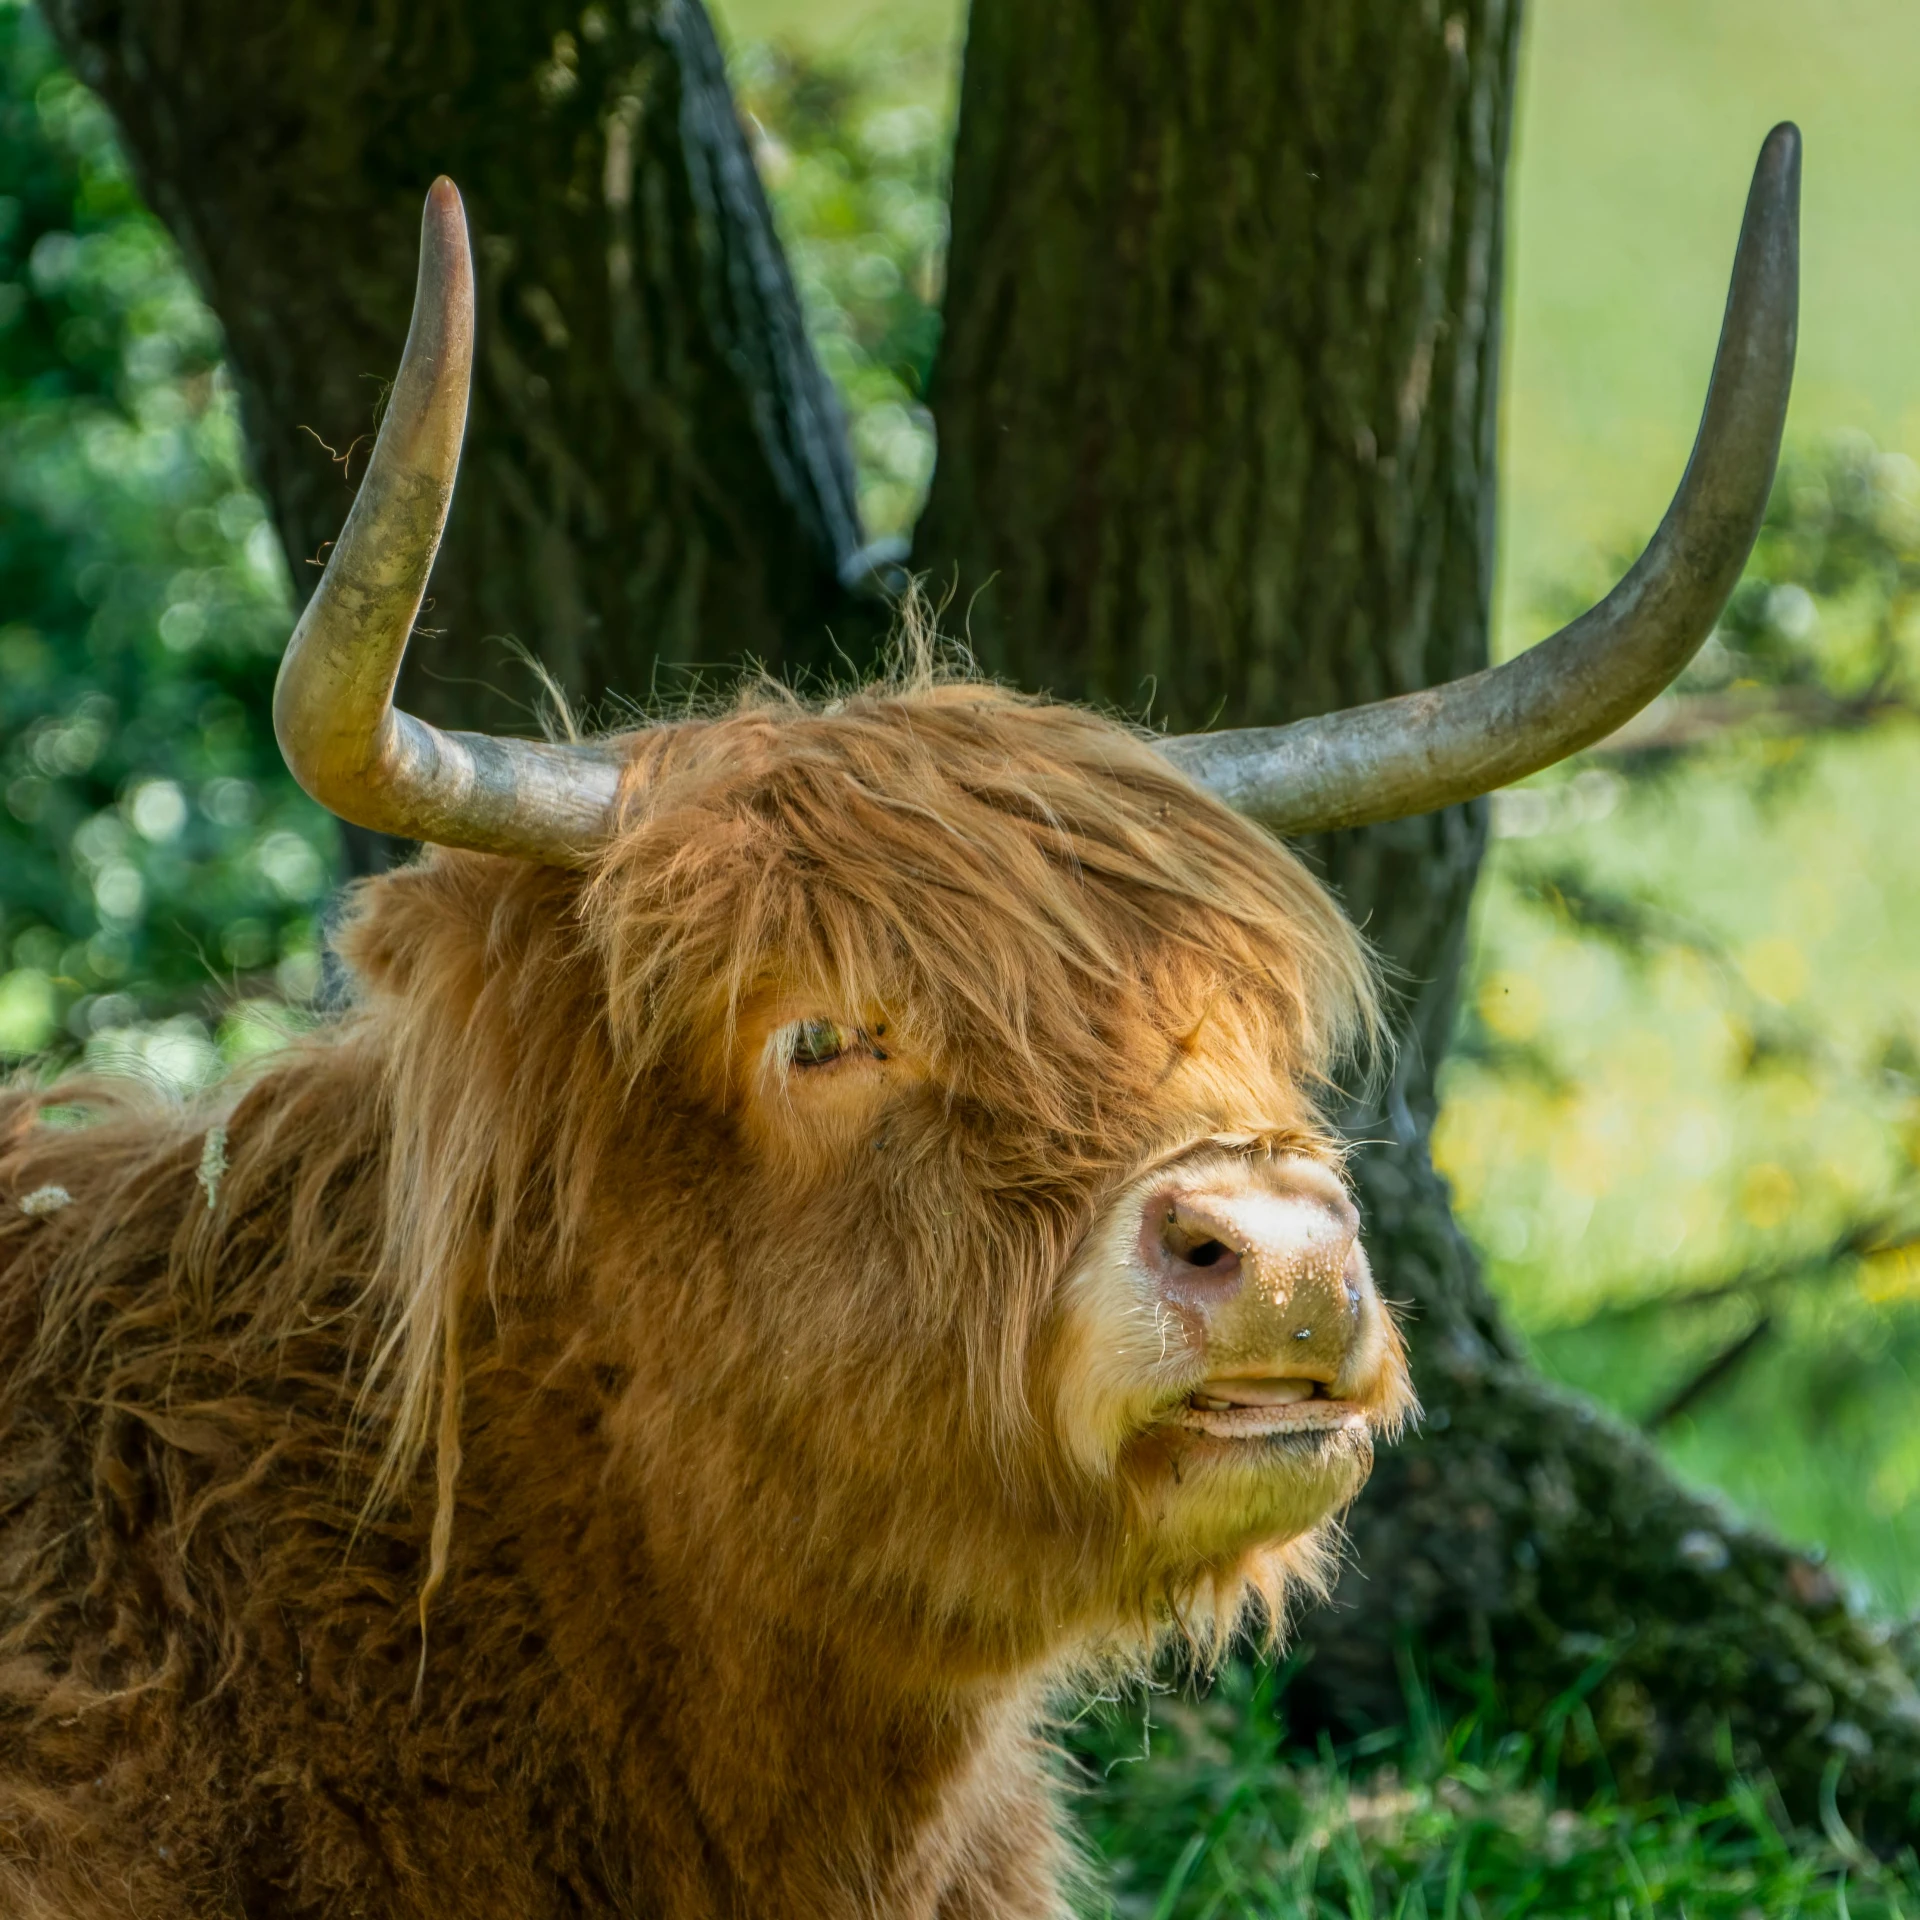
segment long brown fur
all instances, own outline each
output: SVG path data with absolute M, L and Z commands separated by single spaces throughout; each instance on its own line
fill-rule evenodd
M 11 1094 L 0 1110 L 0 1909 L 19 1920 L 244 1916 L 1010 1916 L 1060 1913 L 1063 1855 L 1039 1727 L 1049 1693 L 1088 1661 L 1140 1653 L 1175 1621 L 1218 1635 L 1251 1597 L 1275 1615 L 1312 1539 L 1181 1565 L 1141 1537 L 1127 1471 L 1090 1475 L 1055 1431 L 1049 1372 L 1067 1351 L 1058 1284 L 1102 1205 L 1146 1163 L 1222 1126 L 1326 1156 L 1313 1095 L 1369 1005 L 1360 944 L 1303 867 L 1105 720 L 976 686 L 921 681 L 814 708 L 762 692 L 723 716 L 632 735 L 624 826 L 584 875 L 447 852 L 363 886 L 341 946 L 359 985 L 351 1012 L 216 1104 L 182 1112 L 85 1085 Z M 871 1060 L 796 1092 L 773 1034 L 812 1016 L 857 1024 Z M 213 1125 L 228 1163 L 210 1191 L 199 1175 Z

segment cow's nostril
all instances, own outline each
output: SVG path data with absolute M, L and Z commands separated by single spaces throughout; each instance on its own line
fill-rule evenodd
M 1240 1248 L 1223 1233 L 1223 1223 L 1204 1209 L 1179 1200 L 1166 1204 L 1159 1220 L 1157 1234 L 1160 1255 L 1169 1263 L 1169 1274 L 1204 1272 L 1212 1284 L 1227 1281 L 1237 1272 L 1242 1257 Z

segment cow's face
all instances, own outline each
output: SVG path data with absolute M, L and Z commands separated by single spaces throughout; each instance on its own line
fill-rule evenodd
M 1399 1338 L 1373 1284 L 1347 1187 L 1259 1023 L 1233 1020 L 1229 981 L 1193 967 L 1183 1002 L 1143 995 L 1122 1020 L 1126 1055 L 1062 1070 L 1053 1093 L 1101 1120 L 1098 1156 L 1005 1101 L 984 1100 L 905 990 L 850 1002 L 824 983 L 774 988 L 747 1009 L 736 1034 L 734 1113 L 752 1151 L 758 1205 L 734 1249 L 734 1269 L 794 1374 L 800 1426 L 830 1420 L 833 1454 L 849 1449 L 900 1506 L 890 1520 L 965 1557 L 998 1532 L 1011 1551 L 1095 1556 L 1098 1595 L 1134 1616 L 1168 1606 L 1232 1614 L 1248 1578 L 1274 1596 L 1275 1550 L 1307 1539 L 1366 1479 L 1376 1433 L 1398 1426 L 1410 1403 Z M 1087 1007 L 1090 1027 L 1120 1009 Z
M 855 702 L 836 714 L 752 713 L 642 738 L 632 823 L 611 847 L 586 903 L 646 1116 L 626 1167 L 618 1284 L 630 1290 L 641 1379 L 650 1445 L 715 1453 L 794 1565 L 816 1557 L 847 1587 L 927 1587 L 914 1606 L 1142 1619 L 1260 1583 L 1274 1547 L 1311 1533 L 1365 1478 L 1373 1439 L 1409 1405 L 1398 1339 L 1373 1287 L 1335 1155 L 1314 1113 L 1316 1080 L 1367 993 L 1360 946 L 1325 895 L 1283 850 L 1172 775 L 1154 753 L 1104 721 L 971 689 Z

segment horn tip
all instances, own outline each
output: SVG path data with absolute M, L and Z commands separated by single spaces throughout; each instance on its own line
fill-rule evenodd
M 1781 184 L 1790 190 L 1797 190 L 1801 166 L 1803 142 L 1800 128 L 1792 120 L 1782 120 L 1771 129 L 1762 146 L 1760 162 L 1761 169 L 1779 176 Z
M 438 247 L 457 253 L 465 253 L 467 229 L 462 195 L 450 177 L 441 174 L 432 184 L 427 194 L 422 217 L 422 248 Z
M 470 307 L 472 272 L 468 231 L 462 196 L 453 181 L 443 174 L 433 182 L 424 203 L 421 226 L 420 279 L 415 306 L 430 287 L 436 290 L 436 305 L 442 293 Z

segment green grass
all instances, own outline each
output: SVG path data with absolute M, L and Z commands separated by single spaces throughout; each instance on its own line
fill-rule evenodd
M 1911 1850 L 1886 1861 L 1869 1855 L 1829 1809 L 1822 1832 L 1795 1830 L 1766 1781 L 1733 1778 L 1712 1804 L 1625 1806 L 1605 1791 L 1580 1800 L 1555 1792 L 1559 1739 L 1579 1707 L 1571 1700 L 1534 1735 L 1493 1739 L 1476 1720 L 1440 1729 L 1416 1707 L 1409 1728 L 1378 1737 L 1369 1750 L 1288 1756 L 1275 1675 L 1234 1666 L 1209 1697 L 1154 1695 L 1111 1704 L 1067 1733 L 1086 1784 L 1079 1811 L 1095 1859 L 1084 1911 L 1115 1920 L 1511 1920 L 1523 1915 L 1579 1920 L 1799 1920 L 1893 1920 L 1920 1914 L 1920 1867 Z

